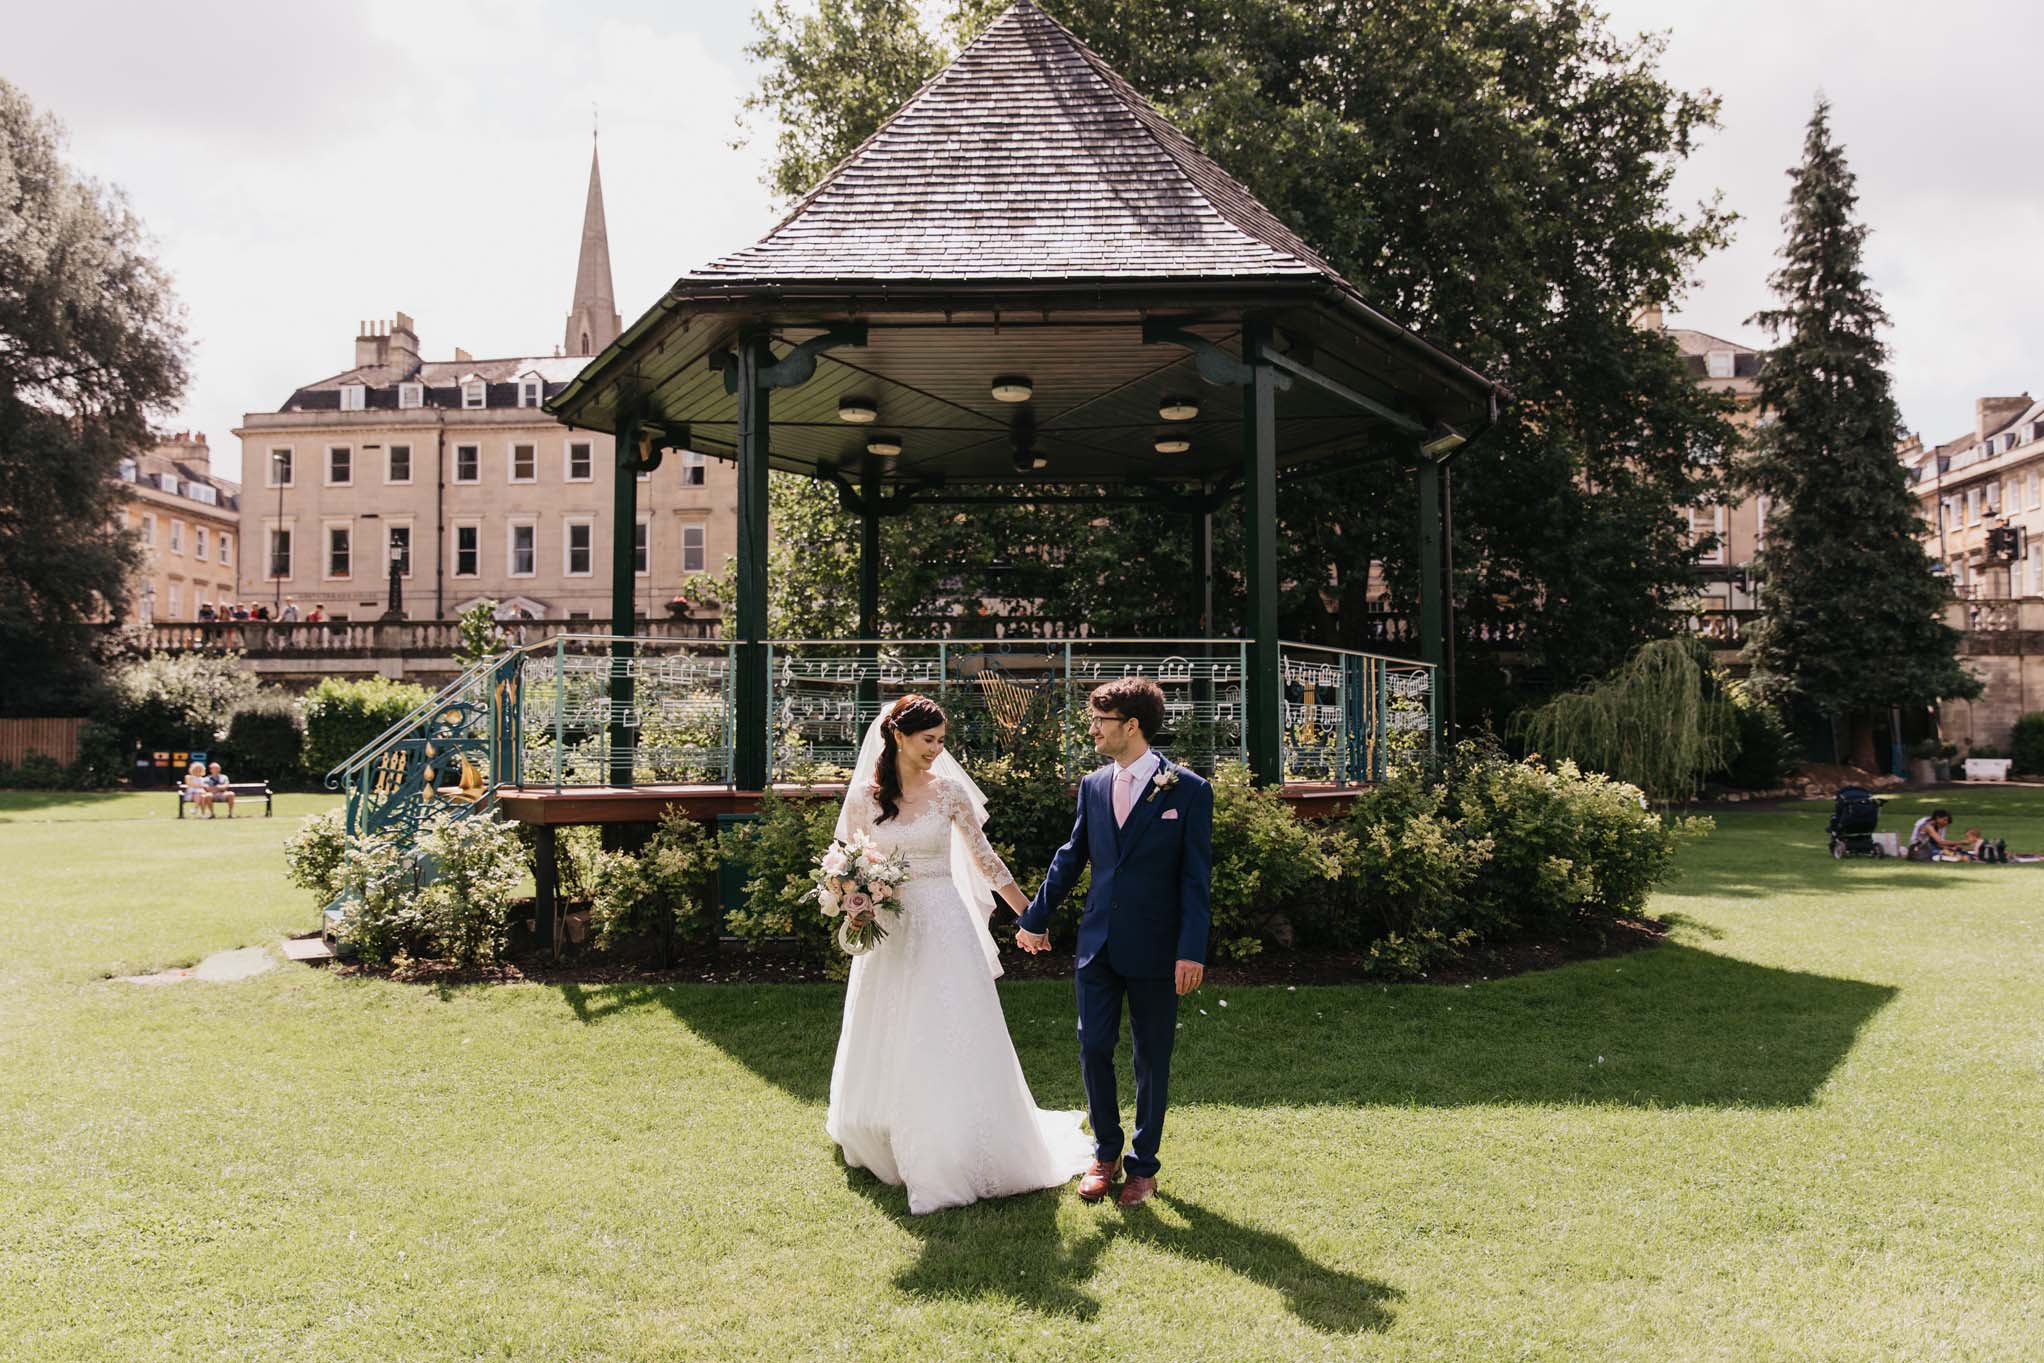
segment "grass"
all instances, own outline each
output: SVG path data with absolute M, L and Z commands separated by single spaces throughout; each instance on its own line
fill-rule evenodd
M 1184 1012 L 1160 1200 L 1132 1214 L 1081 1205 L 1069 1189 L 911 1219 L 900 1193 L 842 1169 L 821 1128 L 840 994 L 836 987 L 510 985 L 437 991 L 286 966 L 246 982 L 141 988 L 108 980 L 309 927 L 312 907 L 282 881 L 279 841 L 322 797 L 279 797 L 276 818 L 177 824 L 164 797 L 0 797 L 0 1359 L 1468 1359 L 2016 1359 L 2037 1356 L 2044 1311 L 2044 869 L 1830 861 L 1819 807 L 1726 815 L 1655 904 L 1676 923 L 1670 945 L 1649 953 L 1470 986 L 1204 990 Z M 1039 981 L 1002 987 L 1022 1063 L 1045 1105 L 1081 1105 L 1068 987 Z M 2019 847 L 2044 847 L 2044 792 L 2009 790 L 1942 798 Z M 1882 820 L 1904 830 L 1925 802 L 1904 798 Z

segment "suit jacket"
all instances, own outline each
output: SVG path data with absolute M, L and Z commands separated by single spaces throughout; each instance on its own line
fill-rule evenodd
M 1175 773 L 1175 784 L 1139 790 L 1125 825 L 1116 826 L 1111 795 L 1116 764 L 1110 763 L 1085 777 L 1079 785 L 1076 820 L 1070 838 L 1056 853 L 1043 883 L 1020 921 L 1023 929 L 1040 933 L 1089 863 L 1093 876 L 1079 930 L 1076 965 L 1083 968 L 1104 949 L 1115 972 L 1134 979 L 1173 976 L 1177 959 L 1204 963 L 1209 929 L 1213 793 L 1209 781 L 1160 755 L 1157 777 Z

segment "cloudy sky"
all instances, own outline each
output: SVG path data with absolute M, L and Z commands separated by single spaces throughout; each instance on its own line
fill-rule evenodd
M 629 322 L 683 269 L 757 236 L 773 219 L 754 153 L 733 148 L 739 102 L 747 88 L 748 4 L 631 0 L 549 4 L 518 0 L 186 0 L 180 4 L 71 0 L 13 12 L 0 71 L 69 128 L 71 160 L 86 173 L 124 187 L 152 231 L 187 307 L 196 353 L 188 405 L 168 424 L 207 432 L 221 473 L 238 474 L 239 446 L 229 433 L 246 410 L 275 409 L 295 386 L 347 367 L 358 322 L 404 309 L 416 319 L 428 357 L 547 353 L 560 339 L 573 277 L 594 107 L 600 109 L 604 177 L 619 306 Z M 2044 153 L 2028 68 L 2044 34 L 2044 9 L 2023 0 L 1943 0 L 1935 7 L 1874 0 L 1604 0 L 1619 29 L 1669 33 L 1665 68 L 1675 81 L 1723 96 L 1723 125 L 1682 172 L 1677 195 L 1688 203 L 1720 190 L 1742 218 L 1734 245 L 1710 261 L 1674 321 L 1755 343 L 1743 320 L 1765 303 L 1790 166 L 1817 90 L 1828 93 L 1873 226 L 1869 268 L 1890 309 L 1897 388 L 1908 425 L 1939 441 L 1970 427 L 1975 396 L 2026 391 L 2044 380 L 2044 345 L 2024 322 L 2044 293 L 2044 198 L 2030 183 Z

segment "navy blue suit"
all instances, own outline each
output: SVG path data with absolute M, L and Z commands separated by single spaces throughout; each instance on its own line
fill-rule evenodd
M 1136 1088 L 1136 1127 L 1126 1167 L 1131 1174 L 1154 1178 L 1168 1095 L 1168 1075 L 1177 1017 L 1176 961 L 1204 962 L 1210 921 L 1213 793 L 1209 782 L 1161 755 L 1156 777 L 1176 777 L 1167 787 L 1144 783 L 1124 825 L 1116 826 L 1112 801 L 1113 762 L 1081 780 L 1073 834 L 1058 852 L 1019 926 L 1031 932 L 1045 932 L 1051 914 L 1090 863 L 1093 875 L 1077 937 L 1076 980 L 1082 1069 L 1098 1158 L 1107 1162 L 1122 1156 L 1123 1143 L 1113 1058 L 1120 1031 L 1123 998 L 1128 1002 Z

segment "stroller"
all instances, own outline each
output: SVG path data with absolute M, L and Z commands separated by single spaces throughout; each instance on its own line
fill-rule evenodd
M 1868 789 L 1851 785 L 1840 788 L 1835 798 L 1833 813 L 1828 824 L 1830 853 L 1836 860 L 1852 856 L 1883 857 L 1885 852 L 1872 836 L 1879 821 L 1879 804 Z

